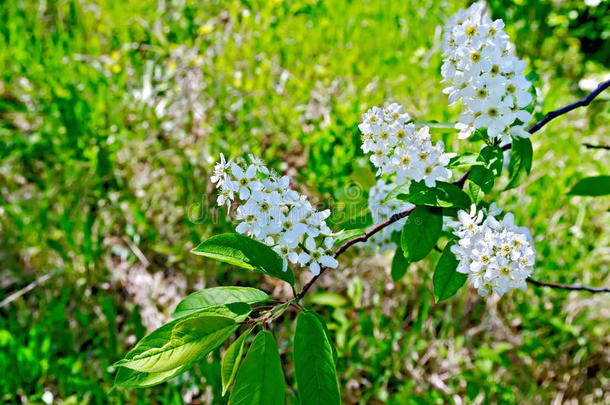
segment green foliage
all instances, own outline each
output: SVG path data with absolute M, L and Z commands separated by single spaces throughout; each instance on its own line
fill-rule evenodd
M 503 151 L 498 146 L 492 145 L 486 145 L 481 151 L 477 160 L 484 164 L 473 166 L 469 176 L 467 182 L 471 195 L 476 202 L 480 201 L 483 196 L 491 191 L 493 187 L 496 178 L 500 176 L 503 165 Z
M 479 160 L 479 155 L 474 153 L 468 152 L 464 153 L 456 156 L 451 159 L 447 167 L 451 169 L 454 168 L 458 168 L 469 167 L 477 165 L 486 165 L 483 161 Z
M 170 405 L 186 403 L 194 385 L 207 385 L 192 401 L 223 404 L 220 349 L 216 349 L 175 380 L 144 390 L 110 389 L 116 374 L 130 373 L 130 369 L 111 367 L 150 327 L 147 309 L 136 303 L 118 276 L 126 269 L 144 268 L 158 280 L 185 274 L 188 295 L 196 285 L 261 285 L 254 272 L 227 271 L 226 264 L 202 261 L 187 252 L 204 237 L 234 230 L 216 204 L 208 180 L 213 159 L 221 152 L 233 157 L 252 152 L 295 179 L 315 201 L 333 208 L 353 200 L 344 190 L 371 165 L 361 154 L 357 119 L 367 108 L 388 99 L 403 103 L 416 119 L 434 118 L 442 122 L 457 121 L 458 108 L 449 110 L 439 80 L 440 58 L 436 36 L 447 17 L 467 3 L 440 1 L 363 2 L 333 1 L 256 2 L 126 1 L 118 7 L 110 1 L 0 1 L 0 207 L 1 301 L 56 268 L 58 274 L 0 309 L 0 403 L 42 403 L 42 393 L 52 391 L 56 401 L 68 404 L 147 403 Z M 608 327 L 603 305 L 589 305 L 592 298 L 532 288 L 495 302 L 493 317 L 485 316 L 485 306 L 469 289 L 441 305 L 433 305 L 430 262 L 412 264 L 407 274 L 389 290 L 384 257 L 360 262 L 345 255 L 339 271 L 324 274 L 334 293 L 350 298 L 346 305 L 318 307 L 338 348 L 337 371 L 345 403 L 448 403 L 459 397 L 466 403 L 549 403 L 561 398 L 571 402 L 602 403 L 607 380 Z M 532 137 L 537 159 L 530 177 L 522 181 L 529 198 L 512 189 L 498 197 L 502 206 L 537 235 L 536 248 L 545 261 L 535 277 L 553 282 L 604 285 L 610 270 L 606 259 L 605 198 L 588 199 L 585 205 L 565 193 L 581 176 L 608 173 L 607 152 L 582 149 L 581 142 L 604 143 L 610 118 L 604 98 L 554 121 Z M 534 118 L 583 97 L 587 88 L 581 83 L 601 81 L 607 69 L 608 2 L 592 7 L 575 0 L 556 2 L 491 0 L 492 17 L 503 18 L 517 52 L 540 77 L 540 96 Z M 194 122 L 190 113 L 185 128 L 166 130 L 154 107 L 133 101 L 132 93 L 142 87 L 148 72 L 169 69 L 170 52 L 183 45 L 198 50 L 205 82 L 196 94 L 206 104 L 204 124 Z M 442 137 L 449 151 L 476 150 L 480 143 L 454 139 L 455 130 L 439 127 L 432 135 Z M 155 294 L 156 285 L 141 283 L 161 318 L 170 314 Z M 290 318 L 273 326 L 279 342 L 288 342 L 293 331 Z M 283 295 L 274 280 L 263 280 L 274 299 Z M 132 381 L 143 381 L 144 373 L 131 372 Z M 281 355 L 289 370 L 290 356 Z M 367 201 L 363 194 L 354 205 Z
M 267 245 L 242 235 L 233 233 L 234 234 L 227 234 L 217 235 L 203 242 L 191 251 L 195 254 L 214 259 L 248 269 L 257 271 L 282 280 L 294 285 L 295 280 L 292 271 L 281 257 Z
M 270 298 L 265 292 L 251 287 L 213 287 L 196 292 L 188 296 L 180 302 L 173 313 L 173 317 L 177 318 L 208 308 L 239 303 L 251 304 L 268 301 Z
M 228 389 L 233 382 L 234 379 L 241 362 L 244 351 L 245 343 L 253 328 L 249 328 L 246 332 L 242 333 L 229 347 L 223 357 L 221 365 L 222 387 L 222 393 L 224 396 Z
M 606 195 L 610 194 L 610 176 L 606 175 L 602 175 L 600 176 L 590 177 L 584 178 L 578 181 L 570 190 L 568 194 L 572 195 L 593 196 L 599 196 Z
M 533 152 L 531 141 L 527 138 L 518 138 L 513 140 L 511 147 L 510 158 L 508 169 L 509 182 L 505 189 L 506 190 L 516 187 L 522 179 L 523 175 L 529 175 L 532 166 Z
M 458 261 L 455 256 L 451 251 L 451 246 L 456 242 L 452 239 L 445 247 L 434 271 L 433 279 L 435 302 L 439 302 L 451 297 L 463 286 L 467 279 L 467 275 L 456 271 Z
M 405 257 L 402 249 L 399 245 L 395 252 L 392 260 L 391 269 L 391 276 L 393 281 L 396 282 L 402 278 L 405 274 L 408 268 L 409 264 L 408 260 Z
M 311 313 L 301 312 L 297 318 L 294 341 L 294 360 L 295 374 L 300 400 L 303 405 L 325 405 L 340 404 L 341 400 L 336 371 L 336 367 L 330 342 L 318 317 Z
M 277 346 L 272 334 L 267 331 L 261 331 L 255 338 L 250 347 L 243 362 L 238 371 L 229 401 L 230 405 L 285 405 L 285 383 Z
M 408 217 L 401 234 L 401 247 L 404 253 L 404 256 L 408 262 L 415 262 L 420 260 L 427 256 L 430 251 L 435 247 L 442 229 L 442 209 L 423 206 L 417 206 Z
M 237 329 L 236 319 L 219 316 L 202 311 L 187 317 L 178 319 L 163 326 L 144 338 L 121 360 L 114 365 L 142 372 L 151 373 L 166 372 L 187 365 L 191 365 L 216 348 Z
M 471 201 L 467 194 L 455 185 L 447 182 L 437 181 L 435 187 L 431 188 L 424 185 L 423 182 L 412 182 L 407 193 L 403 193 L 405 186 L 399 186 L 390 192 L 388 197 L 391 195 L 397 199 L 417 205 L 423 205 L 448 208 L 453 207 L 466 209 L 470 207 Z M 385 198 L 388 200 L 392 198 Z
M 134 370 L 126 367 L 119 367 L 115 379 L 115 386 L 126 388 L 145 388 L 154 386 L 169 380 L 184 372 L 190 368 L 193 363 L 189 363 L 166 371 L 154 372 L 147 372 Z

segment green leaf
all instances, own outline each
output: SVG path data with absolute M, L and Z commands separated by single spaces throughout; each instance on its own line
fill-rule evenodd
M 500 147 L 493 145 L 487 145 L 480 152 L 478 160 L 484 164 L 480 166 L 473 166 L 468 177 L 469 189 L 475 201 L 478 202 L 482 197 L 482 195 L 489 193 L 493 187 L 496 178 L 501 174 L 503 163 L 503 152 Z
M 243 235 L 232 233 L 227 234 L 223 234 L 212 237 L 202 243 L 191 251 L 195 254 L 214 259 L 248 269 L 257 271 L 277 278 L 285 281 L 293 285 L 295 281 L 293 272 L 287 265 L 285 261 L 272 249 L 268 246 Z
M 479 155 L 472 153 L 467 152 L 461 155 L 451 158 L 447 166 L 449 169 L 475 166 L 484 165 L 484 162 L 478 160 Z
M 360 229 L 356 229 L 344 230 L 340 235 L 339 234 L 335 240 L 335 242 L 334 246 L 337 247 L 341 245 L 347 241 L 356 237 L 358 237 L 366 233 L 367 228 L 358 228 Z
M 396 282 L 402 278 L 405 274 L 410 263 L 406 259 L 402 249 L 399 245 L 396 250 L 392 261 L 391 270 L 391 276 L 393 281 Z
M 456 271 L 458 264 L 458 260 L 450 249 L 456 240 L 451 240 L 445 247 L 434 272 L 433 279 L 435 302 L 439 302 L 453 296 L 457 291 L 465 282 L 467 278 L 467 275 Z
M 305 308 L 304 311 L 310 314 L 313 314 L 318 320 L 322 326 L 327 339 L 330 345 L 332 350 L 333 360 L 336 365 L 337 363 L 338 355 L 329 330 L 321 315 L 314 311 L 313 309 L 309 308 Z
M 114 365 L 120 366 L 143 372 L 152 373 L 166 372 L 199 360 L 217 347 L 237 329 L 238 325 L 233 318 L 214 315 L 202 311 L 173 321 L 161 327 L 145 337 L 121 360 Z
M 202 290 L 189 295 L 179 303 L 173 314 L 173 318 L 178 318 L 203 309 L 216 306 L 241 302 L 248 304 L 267 301 L 270 299 L 266 293 L 258 289 L 247 287 L 238 287 L 233 286 L 229 287 L 215 287 Z
M 583 178 L 576 183 L 568 193 L 568 194 L 572 195 L 593 196 L 600 196 L 610 194 L 610 176 L 606 175 L 599 175 L 601 176 Z
M 318 318 L 309 312 L 302 312 L 297 316 L 297 321 L 294 342 L 294 366 L 299 395 L 302 405 L 332 405 L 341 403 L 339 387 L 336 372 L 336 365 L 333 358 L 331 345 Z
M 234 386 L 229 399 L 229 405 L 285 405 L 285 382 L 277 346 L 271 333 L 267 331 L 262 331 L 256 337 L 251 345 L 245 358 L 237 373 Z
M 194 362 L 190 362 L 192 363 L 167 371 L 150 373 L 133 370 L 125 367 L 119 367 L 115 378 L 114 385 L 118 387 L 131 388 L 145 388 L 154 386 L 164 382 L 182 373 L 190 368 Z
M 529 174 L 531 169 L 533 158 L 533 150 L 531 142 L 528 138 L 517 138 L 513 140 L 508 170 L 509 176 L 509 182 L 505 189 L 506 190 L 513 188 L 520 184 L 523 174 Z
M 174 319 L 183 318 L 189 315 L 195 314 L 200 315 L 212 315 L 231 318 L 235 320 L 235 322 L 240 322 L 246 319 L 248 315 L 252 311 L 252 307 L 248 304 L 243 302 L 234 302 L 223 305 L 219 305 L 202 308 L 188 312 L 180 313 L 179 312 L 177 317 L 175 312 L 173 315 Z
M 442 207 L 446 207 L 469 208 L 471 205 L 471 201 L 466 193 L 454 184 L 440 181 L 436 181 L 436 197 L 437 201 L 435 206 Z
M 306 300 L 310 303 L 321 305 L 327 305 L 333 307 L 340 307 L 346 305 L 348 302 L 346 298 L 336 293 L 328 292 L 319 292 L 307 296 Z
M 405 259 L 411 262 L 415 262 L 424 258 L 435 246 L 442 230 L 442 209 L 434 207 L 417 206 L 408 217 L 405 225 L 402 230 L 401 237 L 401 246 L 404 252 Z
M 408 195 L 412 186 L 413 183 L 406 183 L 398 185 L 394 188 L 388 193 L 383 201 L 384 203 L 395 199 L 399 199 L 399 196 L 404 195 Z
M 399 199 L 417 205 L 424 205 L 449 208 L 450 207 L 467 208 L 471 205 L 471 201 L 467 194 L 458 187 L 453 184 L 440 181 L 436 181 L 436 187 L 432 188 L 428 187 L 422 182 L 413 182 L 411 185 L 407 194 L 400 193 L 395 196 Z
M 224 396 L 229 387 L 232 383 L 239 367 L 243 354 L 246 340 L 253 328 L 250 328 L 237 338 L 229 347 L 222 360 L 221 365 L 222 391 L 222 395 Z

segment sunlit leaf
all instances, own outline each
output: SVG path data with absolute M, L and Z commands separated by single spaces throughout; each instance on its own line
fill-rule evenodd
M 202 290 L 189 295 L 179 303 L 174 312 L 173 317 L 178 318 L 203 309 L 227 304 L 240 303 L 252 304 L 269 300 L 269 296 L 264 292 L 255 288 L 230 286 L 231 287 L 215 287 Z
M 435 187 L 428 187 L 422 182 L 413 182 L 404 194 L 405 186 L 400 186 L 389 193 L 395 192 L 394 197 L 399 200 L 409 202 L 416 205 L 424 205 L 449 208 L 449 207 L 468 208 L 471 203 L 470 199 L 467 194 L 455 185 L 447 182 L 437 181 Z
M 246 356 L 238 370 L 229 401 L 229 405 L 285 405 L 285 382 L 277 346 L 272 334 L 267 331 L 262 331 L 256 337 L 249 348 Z
M 468 177 L 469 191 L 477 203 L 482 197 L 482 196 L 490 192 L 493 187 L 495 180 L 501 173 L 503 165 L 503 152 L 500 147 L 492 145 L 487 145 L 480 152 L 478 160 L 484 163 L 484 165 L 477 166 L 473 166 Z
M 456 271 L 458 260 L 450 249 L 454 242 L 455 241 L 450 241 L 445 247 L 434 272 L 433 278 L 435 302 L 439 302 L 453 296 L 465 282 L 467 278 L 467 275 Z
M 165 372 L 186 365 L 198 360 L 217 347 L 237 329 L 238 325 L 232 318 L 208 314 L 204 312 L 177 319 L 161 327 L 145 337 L 127 354 L 123 360 L 119 361 L 115 365 L 129 368 L 138 371 L 152 373 Z
M 301 404 L 306 405 L 327 405 L 340 404 L 341 400 L 336 372 L 336 366 L 333 357 L 331 345 L 318 318 L 311 313 L 303 312 L 298 315 L 294 341 L 294 361 L 295 373 Z
M 252 330 L 252 328 L 250 328 L 237 338 L 229 347 L 223 357 L 221 364 L 222 394 L 224 396 L 229 387 L 232 383 L 239 367 L 244 351 L 245 342 Z
M 168 371 L 158 372 L 153 372 L 151 373 L 133 370 L 126 367 L 119 367 L 116 374 L 114 384 L 115 386 L 127 388 L 144 388 L 154 386 L 164 382 L 182 373 L 187 370 L 192 366 L 192 362 Z
M 203 242 L 191 251 L 195 254 L 214 259 L 248 269 L 257 271 L 277 278 L 285 281 L 293 285 L 295 281 L 293 272 L 287 265 L 285 261 L 272 249 L 268 246 L 243 235 L 232 233 L 214 236 Z
M 409 263 L 404 256 L 402 248 L 399 245 L 396 250 L 392 261 L 391 268 L 391 276 L 394 282 L 396 282 L 402 278 L 406 273 Z
M 533 151 L 531 141 L 527 138 L 517 138 L 513 140 L 511 150 L 508 170 L 509 182 L 505 189 L 506 190 L 513 188 L 519 185 L 524 175 L 529 174 L 531 169 L 533 158 Z
M 424 206 L 417 206 L 414 210 L 408 217 L 401 234 L 401 246 L 404 252 L 405 258 L 410 262 L 415 262 L 424 258 L 435 246 L 442 230 L 442 217 L 440 208 L 432 208 Z

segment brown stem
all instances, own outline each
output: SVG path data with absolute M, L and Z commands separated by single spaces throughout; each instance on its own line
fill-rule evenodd
M 360 242 L 366 242 L 369 238 L 389 225 L 409 215 L 415 208 L 414 206 L 413 208 L 394 214 L 387 220 L 379 224 L 372 228 L 364 234 L 358 237 L 348 240 L 335 251 L 334 256 L 336 258 L 344 252 L 351 246 Z M 297 300 L 301 299 L 315 282 L 324 272 L 328 268 L 322 267 L 319 274 L 315 276 L 306 284 L 301 292 L 297 296 Z
M 602 145 L 604 144 L 599 145 L 588 143 L 583 143 L 583 147 L 584 146 L 588 149 L 599 149 L 610 150 L 610 145 Z
M 610 86 L 610 80 L 608 80 L 599 84 L 597 88 L 592 92 L 583 98 L 575 102 L 557 110 L 547 113 L 544 118 L 533 125 L 533 126 L 528 129 L 528 133 L 532 134 L 536 132 L 549 122 L 555 118 L 567 113 L 577 108 L 582 107 L 588 106 L 597 96 Z
M 531 134 L 533 134 L 538 131 L 554 118 L 567 113 L 579 107 L 583 107 L 589 105 L 593 99 L 610 86 L 610 80 L 600 84 L 595 90 L 583 98 L 560 109 L 548 113 L 539 121 L 526 130 Z M 346 251 L 351 246 L 360 242 L 365 242 L 373 235 L 395 222 L 409 215 L 415 208 L 416 207 L 394 214 L 387 220 L 375 226 L 365 234 L 347 241 L 335 251 L 334 256 L 336 258 Z M 572 286 L 540 282 L 530 279 L 526 281 L 536 285 L 554 288 L 572 290 L 583 290 L 593 292 L 609 292 L 609 289 L 579 286 Z M 314 276 L 303 288 L 296 296 L 297 301 L 301 299 L 326 270 L 326 267 L 322 267 L 319 274 Z M 469 169 L 467 172 L 453 183 L 462 189 L 470 172 Z M 512 146 L 509 144 L 502 146 L 503 151 L 509 150 Z
M 526 281 L 534 285 L 544 287 L 548 287 L 558 289 L 570 290 L 581 291 L 587 291 L 593 293 L 606 292 L 610 292 L 610 288 L 582 286 L 574 285 L 557 284 L 555 283 L 542 282 L 528 278 Z

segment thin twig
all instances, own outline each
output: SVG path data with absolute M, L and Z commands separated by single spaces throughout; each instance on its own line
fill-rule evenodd
M 583 143 L 583 147 L 584 146 L 589 149 L 599 149 L 610 150 L 610 145 L 597 145 L 589 143 Z
M 555 118 L 567 113 L 577 108 L 582 107 L 588 106 L 597 96 L 610 86 L 610 80 L 608 80 L 599 84 L 597 88 L 592 92 L 583 98 L 560 109 L 547 113 L 544 118 L 533 125 L 528 131 L 532 134 L 536 132 L 549 122 Z
M 589 105 L 593 99 L 610 86 L 610 80 L 600 84 L 595 90 L 585 97 L 560 109 L 548 113 L 539 121 L 530 127 L 527 131 L 532 134 L 538 131 L 554 118 L 567 113 L 579 107 L 583 107 Z M 360 242 L 365 242 L 372 236 L 386 227 L 403 218 L 409 215 L 416 207 L 394 214 L 387 220 L 377 225 L 363 235 L 347 241 L 335 251 L 334 256 L 336 258 L 346 251 L 351 246 Z M 539 285 L 572 290 L 584 290 L 592 292 L 608 292 L 607 289 L 601 288 L 574 286 L 566 286 L 558 284 L 544 283 L 529 279 L 528 282 Z M 319 274 L 314 276 L 303 288 L 296 296 L 297 302 L 301 299 L 326 270 L 326 267 L 321 267 Z M 462 189 L 470 172 L 469 169 L 464 175 L 453 183 Z M 512 146 L 509 144 L 502 146 L 503 151 L 509 150 Z
M 275 306 L 273 305 L 263 305 L 265 306 L 260 306 L 252 308 L 253 311 L 258 311 L 271 309 Z
M 593 293 L 606 292 L 610 292 L 610 288 L 596 287 L 583 286 L 575 285 L 569 285 L 552 283 L 544 282 L 539 281 L 529 278 L 525 280 L 534 285 L 544 287 L 548 287 L 558 289 L 570 290 L 581 291 L 587 291 Z
M 342 245 L 335 251 L 334 256 L 336 258 L 347 250 L 351 246 L 360 242 L 365 242 L 372 236 L 391 224 L 409 215 L 415 208 L 416 207 L 394 214 L 387 220 L 377 225 L 363 235 L 349 240 Z M 306 284 L 301 292 L 297 296 L 297 301 L 301 299 L 320 276 L 324 273 L 327 268 L 326 267 L 322 267 L 319 274 L 315 276 Z
M 533 134 L 541 129 L 545 125 L 553 119 L 557 117 L 573 110 L 579 107 L 583 107 L 589 105 L 593 99 L 610 86 L 610 79 L 609 81 L 603 82 L 591 93 L 585 97 L 560 109 L 547 113 L 544 118 L 533 125 L 526 130 L 531 134 Z M 469 175 L 471 170 L 469 169 L 457 180 L 453 183 L 462 189 Z M 500 148 L 504 151 L 511 149 L 511 144 L 507 144 Z M 604 146 L 597 146 L 601 148 L 607 148 Z

